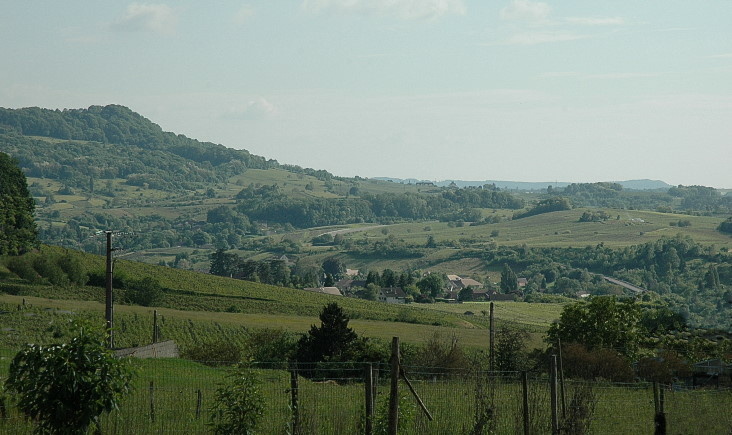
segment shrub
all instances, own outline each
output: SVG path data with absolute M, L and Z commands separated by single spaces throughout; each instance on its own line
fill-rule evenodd
M 215 434 L 240 434 L 244 435 L 253 434 L 264 412 L 265 406 L 264 398 L 258 388 L 259 383 L 252 371 L 246 367 L 240 367 L 228 376 L 228 382 L 220 385 L 215 394 L 214 404 L 211 410 L 211 425 Z
M 182 357 L 191 360 L 212 366 L 233 365 L 242 362 L 242 349 L 232 342 L 224 339 L 215 340 L 200 342 L 193 345 L 193 346 L 182 351 Z
M 416 358 L 420 365 L 427 367 L 435 368 L 434 372 L 442 371 L 447 372 L 459 369 L 469 369 L 469 362 L 462 348 L 456 335 L 446 338 L 436 331 L 425 344 L 417 353 Z
M 126 289 L 125 294 L 127 300 L 132 303 L 144 306 L 152 306 L 159 302 L 163 296 L 163 290 L 161 284 L 154 278 L 150 277 L 146 277 L 139 280 L 133 280 L 127 283 L 128 288 Z
M 38 284 L 43 282 L 43 278 L 39 274 L 33 267 L 30 257 L 26 255 L 21 257 L 10 257 L 8 260 L 6 265 L 8 269 L 22 279 L 34 284 Z
M 589 432 L 598 398 L 591 385 L 587 384 L 583 385 L 581 384 L 575 386 L 571 396 L 571 400 L 566 413 L 560 424 L 562 433 L 581 435 Z
M 589 380 L 602 379 L 619 382 L 633 381 L 634 377 L 632 369 L 629 360 L 614 350 L 601 348 L 592 350 L 589 350 L 581 344 L 573 343 L 563 345 L 563 368 L 568 377 L 580 378 Z
M 116 359 L 105 346 L 102 333 L 81 325 L 76 325 L 77 333 L 68 343 L 45 346 L 28 345 L 13 358 L 5 385 L 7 390 L 18 395 L 17 406 L 27 417 L 36 421 L 36 433 L 84 433 L 92 426 L 98 427 L 98 419 L 101 414 L 116 409 L 122 396 L 130 390 L 131 373 L 125 360 Z
M 296 346 L 296 341 L 294 335 L 282 329 L 275 329 L 266 328 L 247 331 L 247 340 L 249 351 L 249 356 L 253 361 L 264 362 L 287 362 L 294 353 Z
M 74 256 L 68 253 L 59 258 L 57 262 L 59 266 L 67 276 L 70 283 L 82 286 L 88 282 L 89 278 L 87 273 L 81 261 L 78 256 Z

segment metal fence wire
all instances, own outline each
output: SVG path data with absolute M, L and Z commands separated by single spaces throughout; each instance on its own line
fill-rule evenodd
M 549 378 L 544 374 L 513 372 L 493 372 L 412 366 L 401 368 L 403 373 L 398 382 L 398 434 L 552 434 L 552 404 Z M 284 363 L 249 363 L 246 369 L 256 380 L 265 405 L 256 433 L 267 434 L 388 434 L 392 374 L 389 365 L 369 365 L 361 363 L 327 363 L 291 365 Z M 654 434 L 654 418 L 658 410 L 658 391 L 662 392 L 668 434 L 732 434 L 732 391 L 728 389 L 704 389 L 688 390 L 662 386 L 657 390 L 649 383 L 616 383 L 567 380 L 559 389 L 556 407 L 557 434 Z M 131 360 L 135 367 L 134 390 L 122 400 L 118 410 L 102 417 L 101 434 L 124 434 L 213 433 L 210 424 L 216 390 L 227 381 L 227 375 L 235 368 L 210 361 L 196 362 L 180 359 Z M 9 392 L 3 392 L 0 408 L 0 434 L 32 434 L 33 424 L 22 417 L 13 404 L 14 398 Z M 10 352 L 0 352 L 0 381 L 7 377 Z

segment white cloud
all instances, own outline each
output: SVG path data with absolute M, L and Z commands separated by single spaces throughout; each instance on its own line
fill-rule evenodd
M 248 5 L 244 5 L 234 14 L 233 18 L 233 22 L 238 25 L 242 25 L 249 21 L 255 14 L 254 8 Z
M 132 3 L 127 8 L 124 15 L 113 24 L 113 28 L 120 30 L 131 31 L 149 31 L 160 34 L 169 35 L 175 33 L 177 25 L 178 18 L 174 10 L 170 7 L 164 4 L 154 4 Z
M 628 72 L 609 73 L 599 74 L 590 74 L 568 71 L 566 72 L 547 72 L 540 74 L 540 77 L 547 78 L 563 78 L 594 79 L 605 80 L 645 78 L 652 78 L 659 77 L 661 73 L 650 73 Z
M 576 24 L 590 26 L 625 25 L 625 19 L 621 17 L 567 17 L 566 21 L 572 24 Z
M 723 54 L 720 54 L 709 56 L 709 58 L 713 58 L 722 59 L 732 58 L 732 53 L 727 53 Z
M 595 74 L 588 75 L 585 77 L 592 79 L 623 79 L 646 78 L 652 78 L 657 77 L 661 74 L 653 73 L 630 73 L 626 72 L 624 73 L 617 73 Z
M 501 8 L 500 15 L 501 19 L 511 21 L 542 22 L 547 20 L 551 12 L 551 8 L 547 3 L 539 2 L 535 2 L 527 0 L 512 0 L 510 4 L 502 9 Z
M 257 98 L 249 101 L 244 106 L 234 107 L 224 114 L 224 118 L 230 119 L 249 120 L 268 118 L 277 114 L 278 110 L 274 104 L 262 97 Z
M 546 43 L 570 41 L 587 38 L 587 35 L 582 35 L 569 32 L 557 31 L 549 31 L 545 32 L 530 32 L 520 33 L 513 35 L 503 42 L 502 45 L 533 45 Z
M 313 12 L 324 12 L 331 11 L 371 15 L 389 15 L 408 20 L 427 20 L 436 19 L 445 15 L 463 15 L 466 9 L 463 0 L 304 0 L 302 4 L 303 9 Z

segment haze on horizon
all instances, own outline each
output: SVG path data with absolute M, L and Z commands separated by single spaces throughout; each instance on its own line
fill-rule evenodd
M 650 178 L 676 184 L 732 188 L 732 2 L 720 0 L 702 2 L 617 0 L 613 2 L 504 0 L 493 2 L 458 0 L 319 0 L 194 2 L 190 0 L 154 2 L 41 1 L 8 3 L 0 17 L 0 37 L 5 41 L 0 72 L 0 107 L 78 108 L 121 103 L 172 132 L 249 151 L 285 163 L 327 170 L 337 175 L 429 179 L 593 182 Z

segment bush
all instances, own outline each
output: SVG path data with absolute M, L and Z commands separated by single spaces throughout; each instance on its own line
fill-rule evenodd
M 33 267 L 30 257 L 26 255 L 21 257 L 11 257 L 7 260 L 6 267 L 20 278 L 34 284 L 39 284 L 43 282 L 43 278 L 39 274 Z
M 197 343 L 191 347 L 183 350 L 181 357 L 212 366 L 233 365 L 242 362 L 242 349 L 238 346 L 230 341 L 223 339 L 201 342 Z
M 118 359 L 106 348 L 102 333 L 76 324 L 77 332 L 69 343 L 45 346 L 28 345 L 13 358 L 5 385 L 6 389 L 18 395 L 17 406 L 28 418 L 36 422 L 36 433 L 85 433 L 92 426 L 98 427 L 98 419 L 101 414 L 116 409 L 122 396 L 130 390 L 131 373 L 125 360 Z
M 161 301 L 163 294 L 163 290 L 161 284 L 154 278 L 150 277 L 146 277 L 139 280 L 134 280 L 127 283 L 128 287 L 125 292 L 126 299 L 131 303 L 146 306 L 151 306 Z
M 563 345 L 563 367 L 565 372 L 568 377 L 579 378 L 590 380 L 602 379 L 617 382 L 627 382 L 634 380 L 634 375 L 629 360 L 614 350 L 601 348 L 594 350 L 589 350 L 580 344 L 574 343 Z
M 59 258 L 57 262 L 59 266 L 67 276 L 70 283 L 81 286 L 85 285 L 89 279 L 88 275 L 79 257 L 66 253 L 65 255 Z
M 228 382 L 222 385 L 216 390 L 214 404 L 211 410 L 211 425 L 215 434 L 240 434 L 244 435 L 253 434 L 264 412 L 265 406 L 264 399 L 258 387 L 259 383 L 252 371 L 245 367 L 241 367 L 228 376 Z
M 47 255 L 38 255 L 33 262 L 33 267 L 38 273 L 41 276 L 53 285 L 62 286 L 68 286 L 70 283 L 69 279 L 61 268 L 54 259 Z
M 275 329 L 266 328 L 262 329 L 251 330 L 247 332 L 248 354 L 252 361 L 263 362 L 285 362 L 289 360 L 294 353 L 296 348 L 296 340 L 294 335 L 282 329 Z
M 415 359 L 421 366 L 433 368 L 435 373 L 440 372 L 448 372 L 461 369 L 468 369 L 470 365 L 468 359 L 459 343 L 458 337 L 455 335 L 446 338 L 436 331 L 425 344 L 417 353 Z

